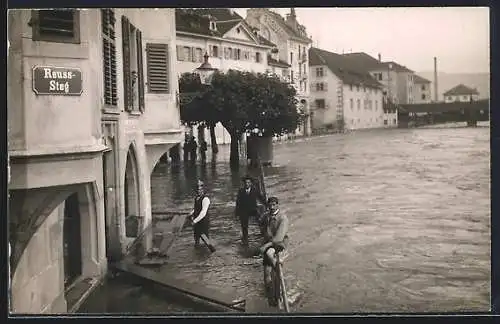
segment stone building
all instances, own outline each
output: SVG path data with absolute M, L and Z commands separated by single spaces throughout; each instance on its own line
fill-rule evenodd
M 209 54 L 209 62 L 212 67 L 224 72 L 231 69 L 259 73 L 264 73 L 268 68 L 268 56 L 275 45 L 259 35 L 246 23 L 244 19 L 233 10 L 228 8 L 207 8 L 203 9 L 176 9 L 176 34 L 177 38 L 176 57 L 177 73 L 179 77 L 184 73 L 191 73 L 203 63 L 205 53 Z M 216 139 L 218 144 L 230 144 L 230 135 L 219 122 L 215 128 Z M 204 135 L 206 139 L 210 138 L 207 128 Z M 198 142 L 198 132 L 193 133 Z
M 85 297 L 107 272 L 107 261 L 121 258 L 132 241 L 151 221 L 150 175 L 159 158 L 172 146 L 180 142 L 182 133 L 176 96 L 178 86 L 175 70 L 175 15 L 173 9 L 101 9 L 69 10 L 10 10 L 8 16 L 8 38 L 10 45 L 8 56 L 8 148 L 11 167 L 9 212 L 10 242 L 12 246 L 11 266 L 12 298 L 11 310 L 16 313 L 64 313 L 76 310 Z
M 384 127 L 387 122 L 384 118 L 382 85 L 378 82 L 366 71 L 361 71 L 343 56 L 338 54 L 312 47 L 309 51 L 309 62 L 311 109 L 313 113 L 312 126 L 315 131 L 341 130 L 346 129 L 350 130 L 359 129 Z
M 301 25 L 298 21 L 295 9 L 291 8 L 290 12 L 285 19 L 279 14 L 266 8 L 252 8 L 247 10 L 247 15 L 246 20 L 249 25 L 256 29 L 261 36 L 273 43 L 277 45 L 278 52 L 273 61 L 279 61 L 290 66 L 288 69 L 282 63 L 279 68 L 285 67 L 285 73 L 288 73 L 287 80 L 294 86 L 297 91 L 297 99 L 299 103 L 299 108 L 303 110 L 307 117 L 303 125 L 297 131 L 298 135 L 310 135 L 309 94 L 309 82 L 308 77 L 309 65 L 308 52 L 312 42 L 311 38 L 307 35 L 305 26 Z

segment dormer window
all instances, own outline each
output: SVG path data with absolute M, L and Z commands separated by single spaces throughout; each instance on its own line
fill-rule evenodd
M 212 31 L 216 31 L 217 29 L 216 22 L 214 21 L 210 21 L 210 30 Z

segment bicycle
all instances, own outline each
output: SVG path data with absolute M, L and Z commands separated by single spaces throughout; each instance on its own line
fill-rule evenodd
M 271 298 L 272 298 L 275 305 L 280 309 L 284 309 L 288 314 L 289 310 L 289 305 L 287 295 L 285 282 L 282 267 L 282 262 L 283 262 L 280 258 L 280 252 L 284 250 L 283 246 L 279 244 L 272 244 L 275 251 L 276 264 L 272 269 L 271 273 L 272 289 L 273 289 Z

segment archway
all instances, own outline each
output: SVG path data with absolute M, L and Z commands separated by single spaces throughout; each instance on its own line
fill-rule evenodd
M 125 172 L 124 186 L 125 230 L 126 238 L 137 238 L 141 224 L 139 190 L 139 175 L 136 156 L 133 145 L 131 144 L 128 151 L 127 156 Z

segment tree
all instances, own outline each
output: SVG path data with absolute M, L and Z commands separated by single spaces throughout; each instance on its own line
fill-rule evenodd
M 188 92 L 201 91 L 200 95 L 190 103 L 181 107 L 181 118 L 184 123 L 207 123 L 207 125 L 215 125 L 219 121 L 228 132 L 231 138 L 230 166 L 236 169 L 239 165 L 239 142 L 243 134 L 257 128 L 265 136 L 281 135 L 295 131 L 303 119 L 303 112 L 297 110 L 296 90 L 275 76 L 264 74 L 230 70 L 225 73 L 217 72 L 213 77 L 211 86 L 203 90 L 199 80 L 191 74 L 182 74 L 179 85 L 180 92 Z

